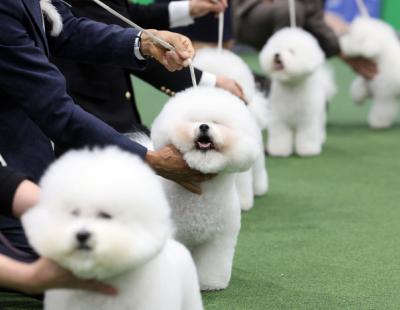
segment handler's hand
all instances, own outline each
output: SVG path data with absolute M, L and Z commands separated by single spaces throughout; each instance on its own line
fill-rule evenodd
M 366 58 L 360 57 L 349 57 L 345 55 L 342 54 L 340 57 L 357 73 L 362 76 L 366 79 L 368 80 L 372 79 L 377 75 L 378 71 L 377 65 L 371 60 Z
M 45 258 L 41 258 L 33 263 L 27 265 L 27 278 L 21 289 L 23 291 L 30 294 L 37 294 L 49 289 L 63 288 L 70 289 L 80 289 L 92 291 L 103 294 L 110 295 L 115 295 L 118 293 L 116 289 L 109 286 L 93 280 L 85 280 L 77 278 L 69 271 L 62 268 L 50 260 Z
M 143 32 L 141 35 L 141 53 L 146 56 L 149 56 L 154 58 L 163 65 L 171 72 L 178 70 L 180 70 L 184 67 L 188 66 L 190 59 L 192 59 L 194 55 L 194 50 L 191 40 L 185 36 L 175 33 L 167 31 L 158 31 L 150 28 L 149 32 L 172 45 L 175 49 L 175 51 L 168 51 L 163 47 L 158 44 L 153 42 L 147 34 Z
M 198 183 L 208 180 L 215 175 L 206 175 L 194 170 L 189 167 L 183 158 L 181 153 L 172 145 L 169 145 L 157 151 L 148 151 L 146 158 L 147 163 L 154 169 L 156 173 L 165 178 L 174 181 L 188 190 L 196 194 L 201 194 L 202 192 Z
M 210 0 L 192 0 L 190 1 L 189 2 L 189 8 L 190 16 L 194 18 L 202 17 L 203 16 L 209 13 L 219 14 L 221 12 L 225 11 L 228 5 L 227 0 L 216 1 Z
M 245 100 L 243 91 L 240 85 L 235 81 L 233 79 L 227 78 L 223 76 L 217 76 L 216 85 L 218 87 L 226 90 L 230 92 L 238 97 L 242 100 L 247 104 L 246 100 Z

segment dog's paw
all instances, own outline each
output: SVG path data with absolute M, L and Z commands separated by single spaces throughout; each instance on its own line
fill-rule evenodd
M 267 193 L 268 191 L 269 185 L 268 178 L 266 174 L 263 175 L 265 176 L 261 178 L 261 177 L 258 178 L 253 180 L 253 187 L 254 195 L 257 196 L 261 196 Z
M 360 78 L 356 78 L 353 82 L 351 86 L 351 91 L 350 89 L 352 100 L 356 105 L 360 105 L 364 104 L 366 100 L 369 96 L 368 90 L 364 80 Z
M 243 201 L 241 201 L 241 210 L 244 211 L 248 211 L 253 208 L 254 204 L 254 200 L 252 198 L 251 200 Z
M 371 109 L 368 118 L 368 123 L 371 128 L 376 129 L 386 129 L 391 127 L 395 121 L 397 117 L 398 111 L 398 105 L 396 101 L 394 104 L 387 103 L 383 104 L 374 104 Z
M 304 157 L 315 156 L 320 155 L 322 151 L 322 147 L 320 144 L 312 143 L 304 143 L 296 146 L 296 153 L 300 156 Z
M 273 145 L 269 144 L 266 149 L 266 153 L 270 156 L 275 157 L 288 157 L 292 155 L 293 151 L 292 147 L 287 145 Z
M 228 287 L 228 283 L 221 284 L 205 283 L 201 283 L 200 286 L 201 291 L 217 291 L 226 289 Z

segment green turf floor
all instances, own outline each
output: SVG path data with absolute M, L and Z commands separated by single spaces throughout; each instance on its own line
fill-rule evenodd
M 334 64 L 340 91 L 330 106 L 327 143 L 322 156 L 312 158 L 268 159 L 271 187 L 267 196 L 257 199 L 255 209 L 243 215 L 242 229 L 237 247 L 231 284 L 225 291 L 203 294 L 206 310 L 244 309 L 400 309 L 400 127 L 398 123 L 393 129 L 382 131 L 371 131 L 366 125 L 367 107 L 356 107 L 351 104 L 348 94 L 348 85 L 352 78 L 351 72 L 336 60 Z M 135 80 L 136 88 L 144 121 L 149 124 L 166 100 L 165 96 Z M 254 69 L 258 70 L 255 56 L 244 57 Z M 23 309 L 36 309 L 22 306 L 5 308 L 6 310 Z

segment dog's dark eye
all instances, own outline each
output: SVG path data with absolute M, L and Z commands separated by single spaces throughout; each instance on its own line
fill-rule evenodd
M 75 209 L 71 211 L 71 215 L 72 215 L 76 217 L 78 217 L 80 215 L 80 211 L 77 209 Z
M 97 217 L 104 219 L 111 219 L 112 217 L 113 216 L 109 214 L 109 213 L 101 211 L 101 213 L 100 211 L 97 215 Z

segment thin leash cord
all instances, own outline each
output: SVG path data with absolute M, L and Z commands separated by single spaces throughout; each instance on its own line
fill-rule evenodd
M 195 73 L 194 67 L 193 63 L 191 59 L 189 59 L 189 64 L 190 74 L 193 86 L 195 89 L 198 85 L 197 84 Z
M 224 23 L 224 12 L 220 12 L 219 15 L 218 32 L 218 44 L 217 48 L 218 52 L 222 52 L 223 48 L 223 41 Z
M 287 0 L 289 1 L 289 5 L 290 21 L 290 25 L 292 28 L 296 28 L 297 27 L 296 20 L 296 5 L 295 0 Z
M 1 231 L 0 233 L 0 243 L 1 243 L 13 253 L 21 257 L 25 257 L 26 258 L 31 257 L 31 255 L 16 248 L 5 236 Z
M 171 51 L 175 51 L 175 49 L 172 45 L 165 41 L 152 34 L 152 33 L 141 27 L 129 19 L 125 17 L 101 1 L 99 0 L 91 0 L 101 7 L 113 15 L 132 27 L 135 28 L 149 36 L 150 39 L 154 42 L 160 45 L 166 49 L 167 50 Z M 196 79 L 195 77 L 193 64 L 191 60 L 190 59 L 189 64 L 190 72 L 193 85 L 195 88 L 197 85 Z
M 363 0 L 356 0 L 356 3 L 360 12 L 361 16 L 366 17 L 370 17 L 370 15 L 366 6 Z

